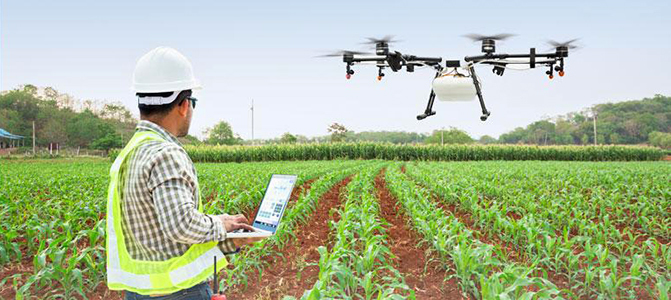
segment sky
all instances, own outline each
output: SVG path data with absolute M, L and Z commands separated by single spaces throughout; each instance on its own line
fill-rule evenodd
M 171 46 L 191 59 L 196 77 L 203 83 L 204 89 L 194 92 L 199 101 L 194 114 L 190 133 L 200 137 L 205 129 L 222 120 L 229 122 L 235 132 L 245 139 L 251 138 L 251 100 L 255 103 L 254 138 L 273 138 L 287 132 L 309 136 L 325 135 L 329 124 L 337 122 L 356 132 L 375 130 L 427 132 L 445 127 L 457 127 L 476 137 L 487 134 L 494 137 L 537 120 L 581 110 L 598 103 L 640 99 L 658 94 L 671 95 L 671 1 L 255 1 L 68 1 L 0 0 L 0 90 L 13 89 L 23 84 L 51 87 L 80 99 L 119 101 L 137 115 L 137 100 L 131 89 L 134 64 L 143 54 L 158 46 Z M 517 35 L 497 46 L 497 53 L 528 52 L 530 47 L 548 51 L 547 39 L 564 40 L 580 38 L 581 49 L 571 52 L 565 68 L 566 76 L 549 80 L 542 69 L 523 71 L 507 70 L 503 77 L 495 76 L 488 67 L 478 68 L 485 100 L 492 114 L 487 122 L 479 121 L 480 109 L 477 101 L 463 103 L 435 102 L 436 115 L 419 122 L 414 117 L 425 109 L 434 73 L 429 68 L 412 73 L 388 73 L 382 81 L 376 81 L 377 70 L 370 66 L 359 66 L 351 80 L 345 80 L 345 66 L 340 58 L 318 58 L 314 57 L 337 49 L 365 50 L 364 38 L 393 35 L 400 40 L 392 49 L 403 53 L 457 59 L 480 53 L 480 45 L 461 36 L 468 33 L 494 34 L 503 32 Z

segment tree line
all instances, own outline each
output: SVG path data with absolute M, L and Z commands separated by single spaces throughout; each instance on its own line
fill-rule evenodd
M 33 123 L 35 127 L 35 144 L 39 147 L 45 147 L 51 144 L 58 144 L 60 148 L 68 147 L 105 150 L 122 146 L 124 133 L 128 139 L 133 131 L 136 121 L 128 110 L 121 104 L 106 104 L 102 107 L 94 106 L 91 101 L 86 103 L 81 107 L 74 107 L 74 100 L 71 96 L 59 93 L 53 88 L 39 89 L 32 85 L 25 85 L 16 89 L 4 92 L 0 96 L 0 127 L 16 135 L 21 135 L 25 137 L 23 145 L 32 146 Z
M 499 137 L 498 142 L 510 144 L 567 145 L 572 144 L 580 145 L 593 144 L 596 138 L 596 144 L 656 144 L 655 132 L 666 133 L 671 132 L 671 98 L 656 94 L 653 98 L 615 103 L 598 104 L 590 109 L 580 112 L 575 112 L 549 120 L 541 120 L 530 124 L 524 128 L 520 127 Z M 596 137 L 593 131 L 596 124 Z
M 235 133 L 229 123 L 222 121 L 207 129 L 202 140 L 190 135 L 179 139 L 183 144 L 203 144 L 218 145 L 318 143 L 333 142 L 379 142 L 397 144 L 466 144 L 474 143 L 489 144 L 580 145 L 594 144 L 594 118 L 596 114 L 596 143 L 601 144 L 649 144 L 664 148 L 671 148 L 671 98 L 656 94 L 653 98 L 615 103 L 599 104 L 588 110 L 571 113 L 551 119 L 536 121 L 525 127 L 520 127 L 501 135 L 498 139 L 487 135 L 475 139 L 462 130 L 451 127 L 446 130 L 435 130 L 430 133 L 422 133 L 398 131 L 375 131 L 353 132 L 341 124 L 333 123 L 327 129 L 329 135 L 313 137 L 285 133 L 278 138 L 252 141 L 243 139 Z M 31 85 L 26 85 L 0 94 L 0 127 L 14 134 L 26 136 L 25 145 L 32 145 L 32 123 L 36 128 L 36 143 L 40 148 L 56 142 L 62 147 L 97 149 L 105 150 L 122 147 L 130 138 L 138 121 L 128 109 L 121 104 L 79 101 L 66 94 L 62 94 L 52 88 L 41 89 Z

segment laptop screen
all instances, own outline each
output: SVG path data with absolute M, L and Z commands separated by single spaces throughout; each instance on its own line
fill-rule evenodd
M 255 227 L 274 232 L 279 223 L 285 208 L 289 200 L 295 183 L 297 179 L 297 175 L 283 175 L 273 174 L 269 182 L 254 222 Z

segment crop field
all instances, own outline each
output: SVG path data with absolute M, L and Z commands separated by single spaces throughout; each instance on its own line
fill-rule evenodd
M 481 161 L 442 162 L 436 161 L 334 160 L 299 160 L 237 163 L 196 163 L 206 213 L 242 213 L 252 219 L 271 173 L 297 174 L 299 179 L 277 234 L 232 256 L 218 283 L 229 299 L 547 299 L 667 299 L 671 285 L 671 162 Z M 121 293 L 108 291 L 105 284 L 105 207 L 110 161 L 54 160 L 0 162 L 0 299 L 121 299 Z

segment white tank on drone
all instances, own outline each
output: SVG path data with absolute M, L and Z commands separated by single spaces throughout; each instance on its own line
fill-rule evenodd
M 467 69 L 459 68 L 446 73 L 444 73 L 437 77 L 433 81 L 433 90 L 440 101 L 451 101 L 452 102 L 457 101 L 471 101 L 475 99 L 476 93 L 474 82 Z M 470 75 L 463 75 L 468 74 Z

